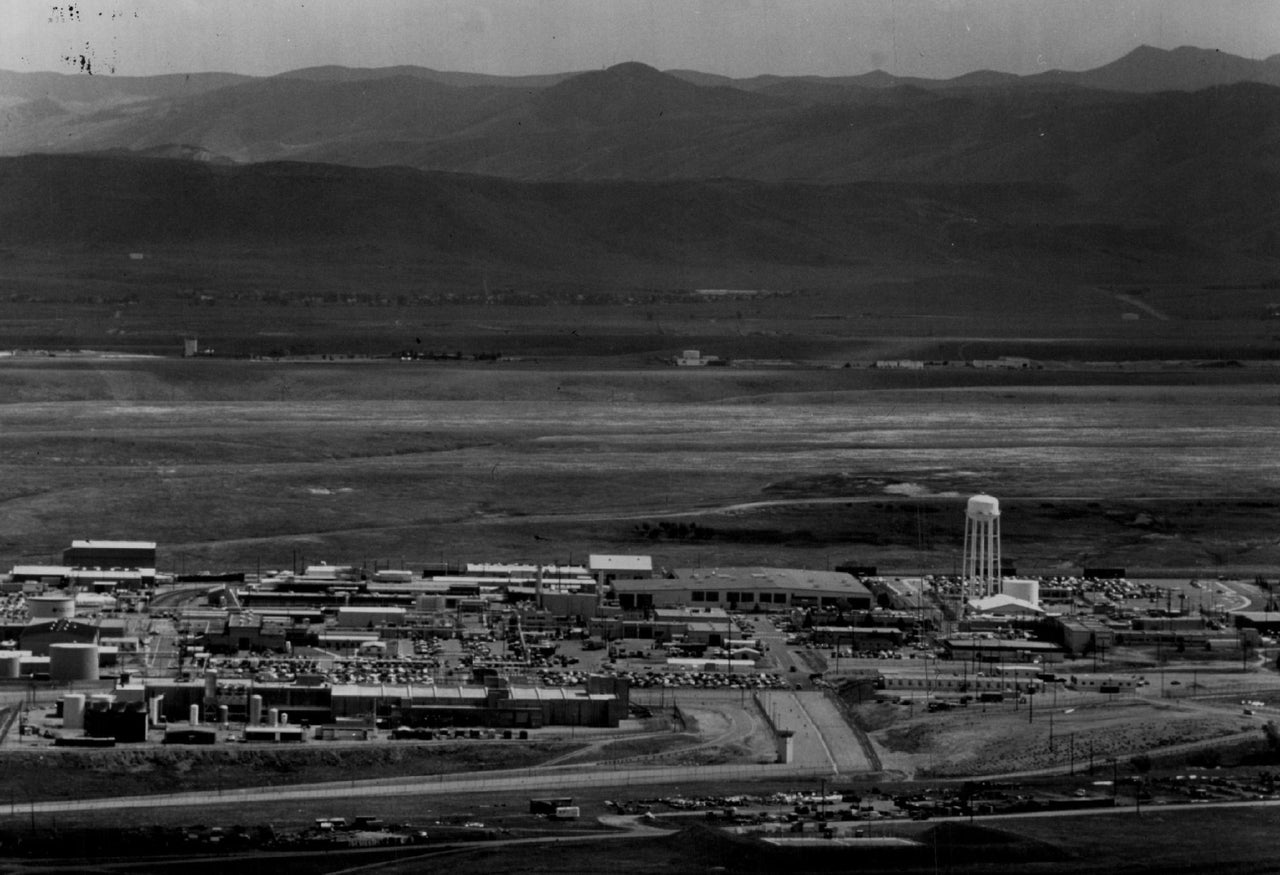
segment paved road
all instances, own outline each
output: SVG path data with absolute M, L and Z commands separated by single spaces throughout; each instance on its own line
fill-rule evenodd
M 10 815 L 117 809 L 257 803 L 325 799 L 347 800 L 361 797 L 414 796 L 449 796 L 465 793 L 550 791 L 589 786 L 629 787 L 657 784 L 712 783 L 820 777 L 831 773 L 830 767 L 816 768 L 794 764 L 745 764 L 738 765 L 636 769 L 611 769 L 571 767 L 499 771 L 458 775 L 333 782 L 304 786 L 254 788 L 84 800 L 39 802 L 10 806 Z
M 760 695 L 761 703 L 777 728 L 794 732 L 793 743 L 793 762 L 797 765 L 829 768 L 832 773 L 871 771 L 873 767 L 866 757 L 863 747 L 854 731 L 824 693 L 817 691 L 769 691 Z

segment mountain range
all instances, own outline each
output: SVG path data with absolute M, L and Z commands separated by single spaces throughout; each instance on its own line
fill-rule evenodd
M 511 79 L 407 67 L 368 71 L 326 66 L 263 78 L 218 74 L 137 78 L 0 73 L 0 156 L 0 232 L 10 241 L 78 240 L 136 246 L 207 241 L 360 241 L 424 247 L 445 257 L 526 265 L 584 258 L 672 262 L 752 261 L 820 265 L 892 261 L 1063 257 L 1130 258 L 1272 259 L 1280 249 L 1280 57 L 1254 61 L 1201 49 L 1140 49 L 1098 70 L 1019 77 L 983 72 L 944 81 L 896 79 L 880 72 L 849 78 L 767 77 L 739 80 L 627 63 L 599 71 Z M 82 153 L 77 158 L 30 153 Z
M 323 66 L 259 79 L 222 73 L 134 78 L 0 73 L 0 155 L 117 150 L 226 162 L 297 160 L 368 166 L 396 165 L 527 179 L 688 179 L 714 177 L 841 182 L 882 179 L 947 182 L 1066 181 L 1103 193 L 1162 148 L 1219 151 L 1219 143 L 1274 118 L 1274 89 L 1280 88 L 1280 55 L 1258 61 L 1190 47 L 1167 51 L 1143 46 L 1109 65 L 1079 73 L 1052 71 L 1024 77 L 982 71 L 948 80 L 903 79 L 880 72 L 840 78 L 763 76 L 739 80 L 688 71 L 661 72 L 636 62 L 584 73 L 509 78 L 405 67 L 365 70 Z M 1089 165 L 1103 151 L 1118 175 Z

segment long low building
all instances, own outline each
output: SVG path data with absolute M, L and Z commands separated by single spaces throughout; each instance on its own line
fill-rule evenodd
M 625 679 L 605 676 L 591 676 L 585 689 L 509 685 L 500 681 L 486 685 L 324 684 L 310 685 L 214 679 L 187 681 L 148 679 L 144 682 L 146 699 L 159 699 L 155 710 L 169 721 L 186 721 L 192 705 L 198 706 L 205 720 L 213 720 L 224 705 L 232 723 L 250 722 L 255 712 L 263 719 L 271 709 L 288 714 L 290 723 L 330 724 L 340 719 L 374 721 L 390 726 L 474 726 L 535 728 L 554 725 L 615 727 L 628 715 L 629 685 Z
M 823 607 L 863 610 L 871 609 L 873 600 L 870 591 L 858 579 L 844 572 L 754 567 L 732 567 L 713 569 L 678 569 L 666 578 L 615 580 L 612 587 L 624 610 L 641 610 L 673 606 L 721 607 L 730 610 L 787 610 L 792 608 Z
M 136 590 L 156 585 L 156 572 L 154 568 L 123 569 L 89 569 L 61 566 L 20 565 L 12 568 L 9 577 L 14 584 L 39 583 L 52 588 L 78 587 L 91 590 L 104 588 Z

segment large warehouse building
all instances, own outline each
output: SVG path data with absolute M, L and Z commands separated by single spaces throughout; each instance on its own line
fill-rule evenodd
M 75 540 L 63 553 L 63 563 L 72 568 L 131 569 L 154 569 L 156 565 L 156 555 L 157 547 L 156 542 Z
M 873 603 L 872 594 L 860 581 L 847 573 L 798 569 L 732 567 L 713 569 L 677 569 L 667 578 L 614 581 L 613 588 L 623 610 L 645 610 L 654 608 L 679 606 L 720 607 L 730 610 L 781 610 L 810 607 L 842 608 L 849 610 L 871 610 Z

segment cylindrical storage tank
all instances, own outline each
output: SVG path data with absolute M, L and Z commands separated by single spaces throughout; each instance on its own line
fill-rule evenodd
M 261 696 L 257 694 L 250 696 L 249 703 L 248 723 L 251 725 L 257 725 L 261 723 L 262 715 L 263 700 Z
M 1039 607 L 1039 596 L 1038 592 L 1039 584 L 1037 580 L 1005 578 L 1002 585 L 1004 594 L 1027 602 L 1034 606 Z
M 163 700 L 163 694 L 152 696 L 149 702 L 149 723 L 153 726 L 158 726 L 160 722 L 161 707 Z
M 283 725 L 287 725 L 289 721 L 289 717 L 287 712 L 282 712 L 279 716 L 279 724 L 283 726 Z
M 969 519 L 978 520 L 991 520 L 1000 516 L 999 504 L 998 499 L 988 495 L 982 494 L 971 497 L 967 502 L 966 513 Z
M 0 678 L 12 679 L 20 677 L 21 661 L 21 653 L 14 651 L 0 651 Z
M 83 729 L 84 723 L 84 714 L 86 697 L 82 694 L 69 694 L 63 697 L 63 729 Z
M 75 614 L 75 600 L 73 596 L 51 595 L 47 596 L 31 596 L 26 599 L 26 603 L 31 621 L 44 621 L 73 618 Z
M 49 671 L 51 680 L 58 682 L 93 681 L 98 680 L 99 650 L 97 644 L 87 643 L 54 643 L 49 646 L 50 666 Z
M 218 674 L 215 669 L 209 669 L 205 675 L 205 680 L 204 695 L 206 702 L 216 700 L 217 694 L 217 682 Z
M 189 723 L 193 726 L 200 724 L 200 706 L 195 704 L 189 705 Z
M 279 725 L 279 712 L 277 708 L 270 708 L 268 712 L 268 726 L 275 726 Z
M 225 728 L 229 722 L 229 709 L 227 705 L 218 705 L 218 719 L 220 724 Z

